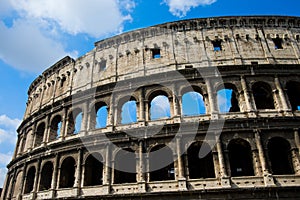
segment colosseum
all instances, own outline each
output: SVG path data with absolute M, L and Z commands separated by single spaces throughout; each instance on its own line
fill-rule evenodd
M 154 199 L 170 200 L 191 199 L 300 199 L 300 142 L 299 137 L 300 115 L 300 18 L 284 16 L 241 16 L 192 19 L 166 23 L 121 34 L 95 43 L 95 48 L 81 57 L 75 60 L 67 56 L 43 72 L 29 87 L 27 105 L 23 121 L 18 129 L 18 139 L 12 160 L 9 164 L 1 199 L 111 199 L 115 200 Z

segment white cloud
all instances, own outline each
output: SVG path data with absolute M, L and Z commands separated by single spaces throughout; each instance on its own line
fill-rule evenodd
M 194 8 L 200 6 L 210 5 L 217 1 L 218 0 L 163 0 L 165 1 L 163 2 L 169 6 L 169 10 L 173 15 L 178 17 L 182 17 L 186 16 L 187 12 L 189 12 L 191 8 Z
M 165 96 L 164 96 L 161 95 L 156 97 L 152 100 L 151 105 L 150 111 L 151 119 L 155 119 L 167 117 L 170 117 L 170 106 L 169 99 Z
M 3 186 L 7 171 L 8 170 L 4 167 L 0 167 L 0 188 L 2 188 L 2 186 Z
M 16 144 L 17 134 L 16 130 L 19 125 L 21 121 L 22 120 L 16 119 L 12 119 L 8 117 L 5 115 L 1 115 L 0 118 L 0 145 L 5 143 L 8 147 L 8 143 L 13 146 Z M 0 165 L 1 163 L 1 159 L 3 158 L 0 158 Z M 2 157 L 2 155 L 0 155 L 0 157 Z
M 124 21 L 131 19 L 130 15 L 123 14 L 123 11 L 130 11 L 136 6 L 132 0 L 63 0 L 65 1 L 57 0 L 11 0 L 12 4 L 16 10 L 20 12 L 26 17 L 31 18 L 43 19 L 52 24 L 55 23 L 64 31 L 71 34 L 86 33 L 94 37 L 98 37 L 118 31 L 123 28 L 122 25 Z
M 10 162 L 12 157 L 12 153 L 10 152 L 6 154 L 0 153 L 0 165 L 6 165 Z

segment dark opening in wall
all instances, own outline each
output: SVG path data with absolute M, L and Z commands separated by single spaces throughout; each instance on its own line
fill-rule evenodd
M 53 141 L 57 138 L 60 137 L 61 127 L 62 123 L 62 119 L 60 115 L 58 115 L 54 117 L 51 122 L 50 130 L 50 134 L 49 141 Z
M 42 169 L 41 174 L 40 182 L 39 191 L 49 190 L 51 188 L 51 184 L 53 175 L 53 166 L 52 162 L 48 161 L 49 162 L 45 163 Z
M 256 106 L 257 109 L 275 109 L 273 96 L 272 90 L 269 84 L 262 82 L 258 82 L 254 84 L 253 83 L 252 90 Z
M 222 51 L 222 44 L 221 46 L 222 40 L 218 39 L 215 40 L 212 41 L 212 42 L 214 50 L 215 51 Z
M 61 78 L 60 87 L 63 87 L 66 81 L 66 77 L 64 76 Z
M 115 166 L 114 173 L 114 183 L 117 184 L 128 183 L 132 183 L 136 182 L 136 173 L 132 173 L 132 172 L 136 172 L 136 158 L 133 150 L 129 149 L 125 149 L 118 152 L 115 157 L 114 166 Z M 123 169 L 124 170 L 119 170 L 119 169 Z
M 74 110 L 69 114 L 68 119 L 68 125 L 67 134 L 76 134 L 80 132 L 81 131 L 82 117 L 83 113 L 82 113 L 81 109 L 76 109 Z
M 236 176 L 254 176 L 253 163 L 252 158 L 252 154 L 250 144 L 246 141 L 242 139 L 235 139 L 231 141 L 230 142 L 228 146 L 228 151 L 230 166 L 231 172 L 231 176 L 235 177 Z
M 59 188 L 69 188 L 73 187 L 75 179 L 75 162 L 74 158 L 70 157 L 67 157 L 63 162 L 60 169 L 60 177 Z
M 37 147 L 41 145 L 43 141 L 43 138 L 45 130 L 45 124 L 44 122 L 40 124 L 39 125 L 36 130 L 35 137 L 35 145 L 33 146 Z
M 104 71 L 107 67 L 107 61 L 103 59 L 99 62 L 99 67 L 100 71 Z
M 268 154 L 270 161 L 272 171 L 274 175 L 294 174 L 294 169 L 293 169 L 291 153 L 290 152 L 291 148 L 289 142 L 283 138 L 279 137 L 274 137 L 269 140 L 268 145 Z
M 152 58 L 155 59 L 161 58 L 161 54 L 160 49 L 156 48 L 155 49 L 151 49 Z
M 283 49 L 282 42 L 283 41 L 281 37 L 280 39 L 279 36 L 275 36 L 277 37 L 272 39 L 274 43 L 275 49 Z
M 287 83 L 286 87 L 287 93 L 291 106 L 291 107 L 293 111 L 298 110 L 300 110 L 300 82 L 291 81 Z
M 84 186 L 91 186 L 102 185 L 103 183 L 103 166 L 102 162 L 103 160 L 102 156 L 98 153 L 94 153 L 90 155 L 89 155 L 85 162 L 84 173 Z
M 29 193 L 33 190 L 35 175 L 36 171 L 35 167 L 30 167 L 30 168 L 27 173 L 25 185 L 25 189 L 24 192 L 25 194 Z
M 97 102 L 91 110 L 90 127 L 93 129 L 105 128 L 107 124 L 108 110 L 108 106 L 103 102 Z
M 159 145 L 154 147 L 153 147 L 149 156 L 150 177 L 150 181 L 159 181 L 170 180 L 174 180 L 175 176 L 174 162 L 172 150 L 168 147 L 164 145 Z M 171 163 L 160 169 L 154 170 L 152 169 L 156 169 L 157 163 L 161 163 L 161 159 L 163 158 L 165 163 Z
M 188 148 L 187 153 L 188 159 L 189 177 L 190 179 L 207 178 L 214 178 L 215 176 L 214 166 L 213 162 L 213 158 L 211 150 L 210 151 L 205 157 L 201 158 L 199 157 L 199 153 L 202 145 L 205 149 L 211 149 L 211 147 L 206 143 L 197 142 L 195 143 L 194 143 Z

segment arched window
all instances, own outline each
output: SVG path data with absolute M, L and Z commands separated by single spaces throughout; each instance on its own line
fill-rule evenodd
M 73 110 L 69 115 L 68 120 L 68 128 L 67 133 L 70 134 L 76 134 L 80 132 L 81 131 L 82 117 L 83 114 L 81 109 L 77 109 Z
M 159 145 L 152 148 L 149 157 L 150 177 L 150 181 L 156 181 L 173 180 L 175 177 L 174 161 L 173 156 L 172 150 L 168 147 L 164 145 Z M 171 163 L 166 166 L 160 169 L 154 170 L 152 170 L 157 168 L 157 163 L 161 163 L 162 158 L 166 163 Z
M 238 112 L 240 111 L 237 93 L 238 93 L 236 88 L 234 85 L 230 84 L 225 84 L 223 89 L 219 89 L 217 93 L 217 99 L 219 112 L 223 113 L 232 112 Z
M 36 147 L 41 145 L 43 141 L 43 138 L 45 130 L 45 124 L 44 122 L 40 124 L 39 125 L 36 130 L 35 137 L 35 144 L 34 146 Z
M 262 82 L 258 82 L 254 84 L 253 83 L 252 90 L 256 106 L 257 109 L 275 109 L 273 96 L 272 90 L 269 84 Z
M 286 86 L 286 89 L 289 100 L 293 111 L 298 110 L 300 110 L 300 83 L 298 82 L 290 81 L 292 82 L 288 82 Z
M 60 137 L 61 130 L 62 120 L 61 116 L 59 115 L 58 115 L 54 117 L 51 122 L 50 131 L 50 136 L 49 140 L 52 141 L 59 137 Z
M 91 186 L 102 185 L 103 183 L 103 163 L 102 165 L 103 159 L 100 153 L 94 153 L 90 155 L 89 155 L 85 162 L 84 181 L 84 186 Z
M 192 91 L 193 92 L 188 92 L 183 95 L 182 98 L 182 114 L 185 116 L 192 116 L 204 114 L 206 113 L 205 103 L 204 102 L 203 97 L 200 93 Z
M 170 116 L 170 105 L 168 97 L 164 95 L 158 95 L 151 100 L 150 105 L 150 120 L 154 120 L 164 118 L 169 118 Z
M 74 158 L 70 157 L 67 157 L 63 162 L 61 166 L 60 173 L 60 177 L 59 188 L 68 188 L 73 187 L 75 179 L 75 162 Z
M 130 149 L 126 149 L 118 152 L 115 157 L 114 166 L 115 166 L 114 173 L 114 182 L 115 184 L 128 183 L 132 183 L 136 182 L 136 173 L 132 173 L 132 172 L 136 172 L 136 160 L 135 153 Z
M 271 167 L 273 174 L 278 175 L 290 174 L 294 174 L 294 171 L 292 163 L 292 159 L 290 151 L 291 149 L 290 145 L 288 141 L 282 138 L 278 137 L 274 137 L 269 140 L 268 145 L 268 154 L 270 161 Z
M 51 187 L 52 178 L 53 174 L 53 166 L 52 162 L 49 161 L 45 163 L 42 169 L 41 174 L 39 189 L 39 191 L 49 190 Z
M 92 109 L 91 118 L 91 127 L 96 129 L 105 128 L 107 125 L 108 110 L 108 106 L 103 102 L 100 102 L 96 103 L 93 110 Z
M 200 151 L 201 147 L 208 148 L 210 149 L 210 146 L 206 143 L 197 142 L 195 143 L 194 143 L 190 146 L 189 147 L 187 151 L 188 160 L 189 176 L 190 179 L 207 178 L 214 178 L 215 176 L 214 166 L 212 152 L 210 151 L 205 157 L 201 158 L 199 156 Z
M 131 100 L 122 105 L 121 120 L 121 124 L 128 124 L 137 122 L 137 104 L 136 100 Z
M 29 193 L 33 190 L 34 182 L 35 175 L 36 171 L 35 167 L 31 166 L 33 167 L 30 167 L 27 173 L 26 179 L 24 192 L 25 194 Z
M 230 142 L 228 146 L 228 153 L 230 165 L 231 175 L 232 177 L 239 176 L 254 176 L 253 165 L 251 148 L 250 144 L 246 141 L 242 139 L 235 139 L 231 141 Z

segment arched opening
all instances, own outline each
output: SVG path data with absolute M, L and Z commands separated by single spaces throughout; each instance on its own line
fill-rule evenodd
M 132 172 L 136 172 L 136 159 L 134 151 L 131 149 L 126 149 L 118 152 L 115 157 L 114 164 L 115 167 L 114 172 L 114 183 L 117 184 L 128 183 L 132 183 L 136 182 L 136 173 L 132 173 Z
M 80 132 L 81 131 L 82 117 L 83 114 L 81 109 L 76 109 L 74 110 L 69 114 L 68 119 L 68 126 L 67 133 L 70 134 L 76 134 Z
M 33 166 L 31 167 L 30 167 L 27 173 L 25 184 L 25 186 L 24 193 L 26 194 L 31 192 L 32 190 L 33 192 L 34 181 L 36 170 L 34 166 Z
M 182 112 L 183 116 L 192 116 L 204 114 L 206 113 L 205 103 L 204 102 L 203 97 L 200 93 L 192 91 L 193 92 L 188 92 L 183 95 L 182 98 Z
M 60 173 L 60 177 L 59 188 L 68 188 L 73 187 L 75 179 L 75 162 L 74 158 L 70 157 L 67 157 L 63 162 L 61 166 Z
M 256 106 L 257 109 L 275 109 L 273 96 L 272 90 L 269 84 L 262 82 L 258 82 L 254 84 L 253 83 L 252 90 Z
M 170 180 L 174 180 L 175 176 L 174 162 L 172 150 L 168 147 L 164 145 L 157 145 L 151 149 L 149 156 L 150 178 L 150 181 L 159 181 Z M 166 166 L 160 169 L 154 170 L 152 169 L 156 169 L 157 163 L 161 163 L 162 158 L 166 163 L 171 163 Z
M 217 93 L 217 98 L 218 108 L 220 113 L 236 112 L 240 112 L 240 110 L 238 98 L 238 94 L 237 90 L 235 86 L 231 84 L 224 84 L 224 88 L 218 90 Z
M 231 175 L 232 177 L 241 176 L 254 176 L 253 164 L 251 148 L 250 144 L 246 141 L 242 139 L 233 139 L 235 140 L 231 140 L 228 146 L 228 153 L 230 165 Z
M 298 110 L 300 110 L 300 84 L 299 82 L 291 81 L 287 83 L 286 88 L 287 93 L 291 106 L 291 107 L 293 111 Z
M 102 165 L 103 159 L 100 153 L 94 153 L 90 155 L 89 155 L 85 162 L 84 181 L 84 186 L 91 186 L 102 185 L 103 183 L 103 163 Z
M 62 119 L 60 115 L 58 115 L 54 117 L 51 122 L 50 131 L 50 136 L 49 140 L 52 141 L 59 137 L 60 137 L 61 131 Z
M 268 145 L 268 154 L 270 161 L 272 171 L 274 175 L 294 174 L 294 171 L 292 163 L 292 157 L 290 152 L 291 148 L 289 142 L 286 140 L 280 137 L 274 137 L 269 140 Z
M 42 169 L 41 174 L 39 189 L 39 191 L 49 190 L 51 187 L 52 178 L 53 174 L 53 166 L 52 162 L 49 161 L 45 163 Z
M 123 104 L 121 114 L 121 124 L 128 124 L 137 122 L 137 104 L 136 100 L 131 100 Z
M 20 193 L 21 195 L 21 189 L 20 189 L 22 181 L 23 172 L 22 171 L 18 172 L 18 173 L 15 180 L 15 185 L 13 187 L 13 198 L 15 198 L 19 196 Z
M 151 100 L 150 105 L 150 120 L 155 120 L 163 118 L 169 118 L 170 116 L 170 103 L 168 97 L 165 95 L 158 95 Z
M 107 125 L 108 110 L 108 106 L 103 102 L 99 102 L 95 104 L 93 112 L 90 114 L 92 115 L 91 120 L 91 127 L 95 128 L 96 129 L 105 128 Z
M 211 147 L 206 143 L 205 143 L 198 142 L 194 143 L 190 146 L 189 147 L 187 151 L 188 160 L 189 176 L 190 179 L 207 178 L 214 178 L 215 176 L 214 166 L 212 152 L 210 151 L 205 157 L 201 158 L 199 156 L 200 151 L 201 147 L 205 148 L 206 149 L 211 149 Z
M 42 144 L 45 130 L 45 124 L 44 122 L 40 124 L 39 125 L 36 130 L 35 139 L 35 144 L 34 146 L 36 147 L 41 145 Z

